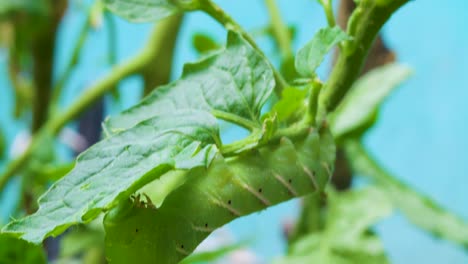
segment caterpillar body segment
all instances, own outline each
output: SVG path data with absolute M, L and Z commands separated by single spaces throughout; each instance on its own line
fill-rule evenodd
M 305 138 L 294 143 L 285 137 L 277 144 L 271 145 L 230 158 L 224 158 L 219 154 L 208 168 L 197 168 L 187 172 L 187 182 L 168 195 L 161 206 L 156 209 L 135 206 L 129 200 L 119 207 L 125 207 L 124 216 L 110 212 L 104 220 L 106 232 L 106 248 L 110 263 L 128 263 L 137 259 L 142 263 L 153 263 L 164 264 L 177 263 L 191 253 L 211 232 L 236 218 L 253 213 L 287 200 L 315 192 L 322 192 L 331 175 L 333 168 L 335 153 L 333 138 L 327 130 L 313 130 Z

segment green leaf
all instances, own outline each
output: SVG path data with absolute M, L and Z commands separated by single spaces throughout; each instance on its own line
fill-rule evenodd
M 367 263 L 388 263 L 384 253 L 382 244 L 372 233 L 368 232 L 370 227 L 378 221 L 390 214 L 392 210 L 391 204 L 384 194 L 377 189 L 373 188 L 364 188 L 366 189 L 344 192 L 340 193 L 330 192 L 329 207 L 327 214 L 325 228 L 323 231 L 311 233 L 301 238 L 291 246 L 290 251 L 288 256 L 275 262 L 276 264 L 305 263 L 331 263 L 344 264 Z
M 45 255 L 41 247 L 26 242 L 10 236 L 4 234 L 0 234 L 0 263 L 11 263 L 34 264 L 38 264 L 47 263 L 46 260 Z
M 260 111 L 272 92 L 275 85 L 273 73 L 267 61 L 238 34 L 231 31 L 228 34 L 227 47 L 220 51 L 195 63 L 186 64 L 181 78 L 177 81 L 157 89 L 144 99 L 141 103 L 106 121 L 105 126 L 107 132 L 111 134 L 121 130 L 127 129 L 144 120 L 160 114 L 169 114 L 177 109 L 197 109 L 212 112 L 216 117 L 230 121 L 250 129 L 254 127 L 261 129 Z
M 89 222 L 101 212 L 110 209 L 145 185 L 171 170 L 187 170 L 195 167 L 208 166 L 217 151 L 216 145 L 221 146 L 216 118 L 210 113 L 251 126 L 258 126 L 262 132 L 262 123 L 259 117 L 261 108 L 273 90 L 274 81 L 272 72 L 264 58 L 261 56 L 236 33 L 230 32 L 228 36 L 228 44 L 225 49 L 197 63 L 186 65 L 182 79 L 157 90 L 148 97 L 140 104 L 108 122 L 119 125 L 107 129 L 113 133 L 107 138 L 95 145 L 78 158 L 74 169 L 66 176 L 54 184 L 48 192 L 39 199 L 39 209 L 35 214 L 9 224 L 2 230 L 37 244 L 48 236 L 56 236 L 72 225 Z M 184 182 L 179 179 L 160 182 L 164 188 L 173 189 Z M 163 194 L 159 200 L 165 199 Z
M 195 33 L 192 38 L 192 44 L 196 51 L 200 54 L 205 54 L 220 49 L 220 45 L 212 38 L 209 35 L 201 33 Z
M 339 137 L 366 128 L 373 123 L 374 117 L 383 101 L 390 93 L 410 76 L 411 71 L 408 67 L 398 64 L 388 64 L 371 71 L 356 81 L 354 85 L 330 118 L 330 124 L 335 137 Z
M 217 151 L 214 144 L 219 141 L 216 120 L 207 112 L 179 110 L 169 115 L 160 115 L 140 123 L 132 128 L 117 134 L 98 143 L 78 157 L 75 168 L 67 175 L 52 186 L 39 200 L 39 210 L 34 214 L 8 224 L 2 231 L 7 233 L 11 233 L 33 243 L 39 243 L 47 236 L 55 236 L 61 233 L 68 227 L 75 224 L 88 222 L 94 218 L 102 211 L 113 207 L 121 200 L 128 198 L 132 193 L 169 170 L 176 169 L 188 169 L 200 166 L 207 166 Z
M 310 41 L 302 48 L 298 52 L 295 61 L 295 66 L 299 74 L 300 74 L 306 77 L 314 77 L 316 69 L 318 68 L 328 52 L 332 49 L 331 48 L 342 41 L 351 39 L 350 37 L 337 26 L 332 28 L 329 27 L 321 29 L 318 31 L 311 41 Z
M 374 181 L 385 193 L 396 207 L 415 225 L 429 232 L 433 235 L 462 245 L 468 248 L 468 222 L 444 209 L 430 198 L 419 193 L 409 187 L 387 172 L 374 161 L 358 141 L 353 140 L 345 142 L 345 149 L 348 157 L 353 157 L 348 160 L 355 173 L 369 178 Z
M 132 22 L 148 22 L 160 20 L 167 17 L 175 14 L 182 11 L 173 1 L 169 0 L 103 0 L 106 7 L 112 12 Z
M 300 117 L 301 117 L 306 110 L 307 89 L 303 89 L 295 87 L 287 87 L 282 91 L 282 95 L 281 100 L 276 103 L 272 108 L 272 112 L 276 112 L 278 121 L 281 122 L 296 121 Z

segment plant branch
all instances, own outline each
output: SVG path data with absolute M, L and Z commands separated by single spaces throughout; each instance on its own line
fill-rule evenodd
M 330 0 L 320 0 L 320 4 L 323 6 L 329 27 L 334 27 L 336 24 L 335 18 L 333 10 L 332 1 Z
M 226 28 L 237 32 L 243 36 L 252 46 L 255 49 L 266 59 L 268 60 L 273 71 L 276 82 L 275 90 L 276 94 L 280 97 L 283 89 L 288 86 L 288 85 L 281 75 L 271 64 L 264 53 L 258 46 L 255 41 L 250 35 L 250 34 L 243 29 L 236 21 L 225 12 L 216 4 L 210 0 L 199 0 L 199 5 L 198 9 L 204 12 L 210 16 L 215 20 Z
M 362 0 L 359 5 L 353 13 L 348 24 L 348 34 L 354 38 L 345 42 L 330 77 L 321 94 L 320 101 L 323 112 L 330 112 L 334 110 L 359 75 L 371 46 L 379 31 L 383 25 L 397 9 L 398 9 L 410 0 L 377 1 L 369 0 Z
M 107 44 L 108 50 L 107 61 L 109 65 L 109 66 L 114 67 L 117 62 L 117 30 L 114 19 L 110 12 L 111 11 L 104 11 L 103 14 L 105 26 L 107 29 Z M 114 99 L 119 100 L 120 96 L 119 90 L 115 87 L 113 87 L 111 92 Z
M 236 156 L 240 153 L 260 148 L 260 147 L 271 144 L 275 144 L 281 140 L 281 138 L 286 137 L 292 140 L 304 137 L 308 133 L 311 131 L 310 124 L 305 122 L 298 122 L 286 128 L 279 129 L 272 137 L 267 140 L 262 140 L 263 131 L 257 128 L 253 130 L 251 134 L 247 137 L 243 139 L 227 144 L 223 145 L 221 151 L 224 157 Z M 314 129 L 320 129 L 319 127 Z
M 116 66 L 103 78 L 89 88 L 63 113 L 48 120 L 40 130 L 35 133 L 27 150 L 19 157 L 9 163 L 5 171 L 0 178 L 0 191 L 4 188 L 7 183 L 29 160 L 35 149 L 40 146 L 42 136 L 49 134 L 56 134 L 69 122 L 73 120 L 87 109 L 91 105 L 112 89 L 123 79 L 133 74 L 140 72 L 147 64 L 151 62 L 157 52 L 157 48 L 161 46 L 159 43 L 165 41 L 160 35 L 161 27 L 161 23 L 158 23 L 154 28 L 146 45 L 140 53 L 131 59 Z
M 62 74 L 56 83 L 53 89 L 52 101 L 51 103 L 50 112 L 53 113 L 56 109 L 58 105 L 59 100 L 63 90 L 63 88 L 67 83 L 70 78 L 74 68 L 78 64 L 79 56 L 87 38 L 89 31 L 91 27 L 91 12 L 89 12 L 85 21 L 81 29 L 77 40 L 73 49 L 72 54 Z
M 105 25 L 108 29 L 107 41 L 108 45 L 108 63 L 113 66 L 116 62 L 117 58 L 117 29 L 113 18 L 110 12 L 105 10 L 104 15 L 104 19 Z
M 233 123 L 242 127 L 250 131 L 261 128 L 261 125 L 250 120 L 239 116 L 237 115 L 222 111 L 214 110 L 210 112 L 216 117 L 229 122 Z

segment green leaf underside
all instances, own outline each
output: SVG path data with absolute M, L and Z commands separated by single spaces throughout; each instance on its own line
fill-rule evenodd
M 350 37 L 337 26 L 336 27 L 330 28 L 331 27 L 320 29 L 312 39 L 302 48 L 298 52 L 295 61 L 295 65 L 297 72 L 306 77 L 311 77 L 315 76 L 315 71 L 320 65 L 324 59 L 326 55 L 334 46 L 342 41 L 350 39 Z
M 383 66 L 371 71 L 357 81 L 355 83 L 349 92 L 336 110 L 332 115 L 330 119 L 330 123 L 333 134 L 337 137 L 357 130 L 372 123 L 379 107 L 383 101 L 390 93 L 410 76 L 411 70 L 405 66 L 397 64 L 391 64 Z
M 127 263 L 136 257 L 142 263 L 153 263 L 157 260 L 159 264 L 177 263 L 191 253 L 211 232 L 234 219 L 261 210 L 278 203 L 323 189 L 330 177 L 334 163 L 335 148 L 332 136 L 327 130 L 320 133 L 313 132 L 293 143 L 284 137 L 279 143 L 263 147 L 256 151 L 247 152 L 233 158 L 225 159 L 219 155 L 213 161 L 208 169 L 199 168 L 188 171 L 187 182 L 170 194 L 159 208 L 153 209 L 136 206 L 130 202 L 125 202 L 107 214 L 104 223 L 106 231 L 106 250 L 109 263 Z
M 350 161 L 354 172 L 375 181 L 391 200 L 396 208 L 397 208 L 415 225 L 430 232 L 435 236 L 443 238 L 461 244 L 468 248 L 468 222 L 446 210 L 428 197 L 416 192 L 393 176 L 388 173 L 375 162 L 367 153 L 362 145 L 356 141 L 348 141 L 345 145 L 348 156 L 353 157 Z
M 325 227 L 323 231 L 310 233 L 301 238 L 291 246 L 289 256 L 280 259 L 274 262 L 275 264 L 308 263 L 322 263 L 345 264 L 366 263 L 373 264 L 388 263 L 383 247 L 380 241 L 376 236 L 369 232 L 369 228 L 379 220 L 389 215 L 392 210 L 391 204 L 384 194 L 376 188 L 366 188 L 364 189 L 339 193 L 330 192 L 329 205 L 330 207 L 327 213 Z
M 111 208 L 120 200 L 126 198 L 145 184 L 172 169 L 188 169 L 199 166 L 207 166 L 217 151 L 214 145 L 218 132 L 216 119 L 207 113 L 200 111 L 182 111 L 173 112 L 171 116 L 157 116 L 140 123 L 132 128 L 117 134 L 96 144 L 78 157 L 75 168 L 66 176 L 54 184 L 39 200 L 39 210 L 34 214 L 8 224 L 2 231 L 7 233 L 11 233 L 33 243 L 40 243 L 45 237 L 58 235 L 68 227 L 74 224 L 88 222 L 94 218 L 102 211 Z
M 106 7 L 114 13 L 132 22 L 148 22 L 160 20 L 167 17 L 175 14 L 182 11 L 170 0 L 103 0 Z
M 105 126 L 108 133 L 114 133 L 121 130 L 130 128 L 141 121 L 156 115 L 170 113 L 177 109 L 197 109 L 212 112 L 217 112 L 216 116 L 221 115 L 228 115 L 235 119 L 242 119 L 246 122 L 261 128 L 261 123 L 259 119 L 261 108 L 271 94 L 275 85 L 272 71 L 267 61 L 259 54 L 239 35 L 231 31 L 228 34 L 227 47 L 220 51 L 195 63 L 185 65 L 183 73 L 180 79 L 172 83 L 157 89 L 137 105 L 125 111 L 121 114 L 106 121 Z

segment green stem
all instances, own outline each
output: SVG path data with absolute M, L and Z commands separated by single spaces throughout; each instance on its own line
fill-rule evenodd
M 247 119 L 241 117 L 237 115 L 222 111 L 214 110 L 212 110 L 212 114 L 217 118 L 233 123 L 242 127 L 250 131 L 252 131 L 261 127 L 259 124 Z
M 283 60 L 287 60 L 293 56 L 293 52 L 291 48 L 291 40 L 289 31 L 287 25 L 283 21 L 281 16 L 280 11 L 276 3 L 276 0 L 265 0 L 265 4 L 268 10 L 269 14 L 271 18 L 271 24 L 274 37 L 277 43 L 283 58 Z
M 245 138 L 228 144 L 224 144 L 222 145 L 220 150 L 222 154 L 224 157 L 228 157 L 235 156 L 242 152 L 258 148 L 261 144 L 259 143 L 259 139 L 262 133 L 263 132 L 259 129 L 255 129 L 257 130 L 252 131 L 250 135 Z
M 317 126 L 316 121 L 317 121 L 318 107 L 318 100 L 321 89 L 323 85 L 318 79 L 314 79 L 310 85 L 310 92 L 308 100 L 308 110 L 306 114 L 306 122 L 311 125 L 315 127 Z
M 330 27 L 334 27 L 336 24 L 335 18 L 333 10 L 332 1 L 330 0 L 321 0 L 320 2 L 324 9 L 328 24 Z
M 7 183 L 16 173 L 20 171 L 29 160 L 34 150 L 40 146 L 42 136 L 49 134 L 55 135 L 69 122 L 73 120 L 87 109 L 91 105 L 108 92 L 112 90 L 121 80 L 133 74 L 141 71 L 147 64 L 151 62 L 157 52 L 157 48 L 161 46 L 159 43 L 165 41 L 159 34 L 162 29 L 158 24 L 154 28 L 146 45 L 142 51 L 136 56 L 127 61 L 120 64 L 114 67 L 109 74 L 90 87 L 63 113 L 48 120 L 40 130 L 34 134 L 31 143 L 26 151 L 19 157 L 8 164 L 6 170 L 0 178 L 0 192 L 4 188 Z
M 366 58 L 372 44 L 379 31 L 383 25 L 398 8 L 410 1 L 408 0 L 377 1 L 371 0 L 361 0 L 360 4 L 353 13 L 348 24 L 348 34 L 354 38 L 345 42 L 342 47 L 340 54 L 327 83 L 324 88 L 320 97 L 321 111 L 330 112 L 336 108 L 353 83 L 358 77 L 364 64 Z
M 223 145 L 221 151 L 224 157 L 236 156 L 240 153 L 259 148 L 266 145 L 273 144 L 279 142 L 281 138 L 286 137 L 292 140 L 304 137 L 311 129 L 310 125 L 304 122 L 299 122 L 294 124 L 289 127 L 281 129 L 276 132 L 273 137 L 266 141 L 260 140 L 260 138 L 263 133 L 262 129 L 258 129 L 253 130 L 249 136 L 241 140 L 236 141 L 232 143 Z
M 112 66 L 116 64 L 117 58 L 117 29 L 112 15 L 109 11 L 105 11 L 104 14 L 104 18 L 105 24 L 108 29 L 108 34 L 107 38 L 108 46 L 108 63 Z
M 103 11 L 105 27 L 107 28 L 107 37 L 108 55 L 107 57 L 109 65 L 112 67 L 117 63 L 117 29 L 114 21 L 114 17 L 112 15 L 109 11 Z M 119 90 L 115 87 L 116 88 L 112 88 L 112 95 L 115 100 L 119 100 L 120 98 Z
M 273 71 L 276 82 L 275 93 L 280 97 L 283 89 L 288 86 L 288 85 L 281 75 L 271 64 L 264 53 L 258 46 L 253 38 L 231 17 L 225 12 L 216 4 L 210 0 L 199 0 L 199 5 L 198 9 L 204 12 L 210 16 L 215 20 L 226 28 L 237 32 L 243 36 L 252 46 L 255 49 L 269 62 L 271 67 Z

